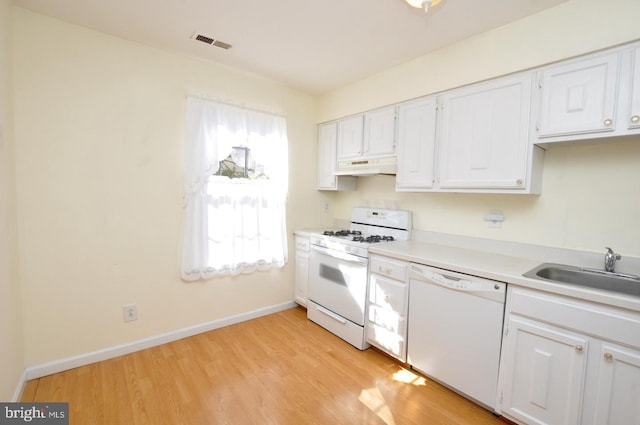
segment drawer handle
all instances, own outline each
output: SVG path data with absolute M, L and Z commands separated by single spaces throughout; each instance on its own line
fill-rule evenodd
M 341 317 L 334 313 L 320 306 L 317 306 L 317 310 L 327 316 L 342 324 L 347 324 L 347 321 Z
M 613 360 L 613 356 L 612 354 L 607 352 L 607 353 L 604 354 L 604 357 L 606 361 L 611 361 Z
M 585 350 L 584 349 L 582 345 L 577 345 L 575 348 L 576 351 L 580 353 L 581 353 Z
M 379 272 L 385 274 L 390 275 L 391 273 L 391 269 L 387 268 L 383 268 L 382 266 L 379 266 Z

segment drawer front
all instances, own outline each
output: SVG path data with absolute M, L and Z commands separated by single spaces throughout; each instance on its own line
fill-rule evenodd
M 368 313 L 369 323 L 383 327 L 394 333 L 404 336 L 406 335 L 406 318 L 394 311 L 390 310 L 374 305 L 370 305 Z
M 398 358 L 401 362 L 406 362 L 406 339 L 402 336 L 393 332 L 392 332 L 385 328 L 374 324 L 370 324 L 367 329 L 367 333 L 366 337 L 368 342 L 386 352 L 392 356 Z
M 634 347 L 640 347 L 640 313 L 554 294 L 517 287 L 509 286 L 508 308 L 510 312 L 560 326 L 569 329 L 588 334 L 607 340 L 630 345 Z
M 296 236 L 295 238 L 295 242 L 296 250 L 307 252 L 309 252 L 310 246 L 310 241 L 308 237 L 304 237 Z
M 405 316 L 407 308 L 407 301 L 408 287 L 406 283 L 401 282 L 386 278 L 372 273 L 369 278 L 370 285 L 369 290 L 369 301 L 373 304 L 394 311 L 400 315 Z
M 408 263 L 401 261 L 379 256 L 371 255 L 369 261 L 370 272 L 382 275 L 405 282 L 407 281 Z

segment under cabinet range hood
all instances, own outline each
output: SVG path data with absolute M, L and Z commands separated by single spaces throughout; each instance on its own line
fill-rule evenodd
M 361 159 L 349 161 L 338 161 L 337 169 L 334 175 L 341 176 L 362 176 L 384 174 L 396 175 L 397 157 L 393 156 L 391 157 L 374 158 L 366 159 Z

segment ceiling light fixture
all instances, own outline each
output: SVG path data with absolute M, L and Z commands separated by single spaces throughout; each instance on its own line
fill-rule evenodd
M 418 8 L 423 8 L 426 14 L 428 12 L 429 8 L 438 4 L 442 1 L 440 0 L 405 0 L 407 3 L 413 7 Z

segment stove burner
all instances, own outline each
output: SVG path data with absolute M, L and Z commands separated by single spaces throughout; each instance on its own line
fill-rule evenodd
M 328 230 L 323 232 L 323 235 L 330 236 L 345 237 L 353 235 L 362 235 L 362 232 L 358 230 L 338 230 L 336 231 Z
M 352 240 L 352 241 L 368 243 L 376 243 L 384 241 L 392 241 L 394 240 L 393 236 L 392 236 L 371 235 L 366 237 L 362 236 L 354 236 Z
M 375 243 L 382 242 L 391 241 L 395 240 L 393 236 L 385 236 L 375 235 L 363 236 L 362 231 L 358 230 L 339 230 L 335 231 L 331 230 L 323 231 L 323 235 L 328 236 L 342 237 L 344 238 L 351 237 L 351 241 L 357 242 L 368 243 Z

